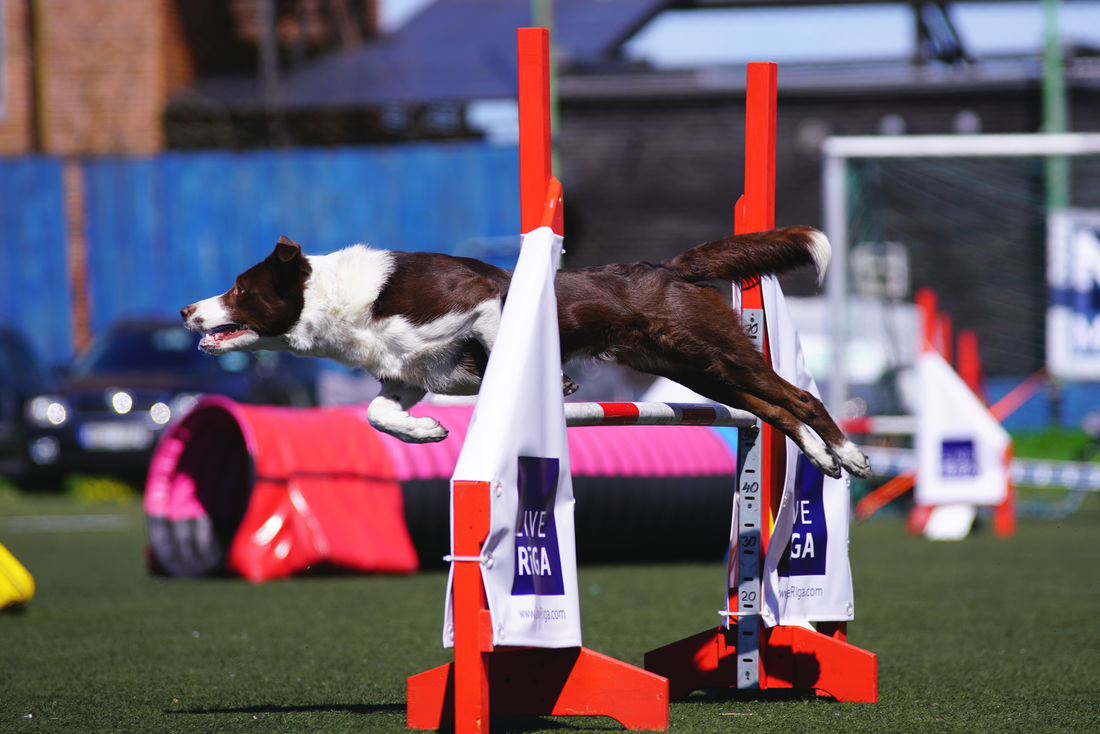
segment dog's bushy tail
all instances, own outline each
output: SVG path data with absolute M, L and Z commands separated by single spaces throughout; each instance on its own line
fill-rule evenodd
M 789 226 L 768 231 L 732 236 L 702 244 L 662 263 L 690 282 L 713 280 L 736 281 L 748 279 L 761 275 L 783 272 L 801 266 L 811 264 L 815 266 L 820 284 L 831 257 L 831 246 L 826 236 L 818 230 L 808 226 Z

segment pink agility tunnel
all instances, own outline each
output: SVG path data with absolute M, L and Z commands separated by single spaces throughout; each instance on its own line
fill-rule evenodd
M 166 432 L 155 450 L 146 486 L 145 503 L 151 566 L 161 572 L 185 577 L 226 571 L 258 582 L 321 567 L 369 572 L 412 572 L 420 565 L 439 565 L 449 546 L 449 483 L 472 413 L 472 406 L 416 406 L 413 414 L 433 416 L 451 431 L 446 440 L 431 444 L 408 444 L 368 426 L 365 406 L 302 409 L 244 405 L 219 397 L 208 397 Z M 720 557 L 728 543 L 736 454 L 717 429 L 697 426 L 609 426 L 567 429 L 576 503 L 577 554 L 582 561 L 667 560 Z

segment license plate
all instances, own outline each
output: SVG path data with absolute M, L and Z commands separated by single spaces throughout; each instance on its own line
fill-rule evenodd
M 150 448 L 154 441 L 153 431 L 148 427 L 136 424 L 116 423 L 86 423 L 79 428 L 78 441 L 83 448 L 90 451 L 119 451 L 142 450 Z

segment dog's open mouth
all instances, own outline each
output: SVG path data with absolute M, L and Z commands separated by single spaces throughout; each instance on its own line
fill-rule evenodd
M 232 323 L 223 325 L 210 330 L 204 334 L 199 344 L 199 348 L 205 350 L 216 349 L 226 343 L 246 334 L 254 333 L 247 325 L 241 324 Z

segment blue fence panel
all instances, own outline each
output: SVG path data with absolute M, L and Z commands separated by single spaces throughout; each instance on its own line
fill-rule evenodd
M 1039 431 L 1051 426 L 1072 430 L 1081 429 L 1091 414 L 1100 412 L 1100 383 L 1077 383 L 1060 383 L 1057 393 L 1049 386 L 1042 388 L 1002 422 L 1008 431 Z M 987 388 L 991 402 L 995 402 L 1021 383 L 1024 378 L 1010 378 L 1000 377 L 987 380 Z
M 248 152 L 169 153 L 152 159 L 92 159 L 85 164 L 92 322 L 97 333 L 124 314 L 155 312 L 172 315 L 184 304 L 225 291 L 237 273 L 268 254 L 281 234 L 300 242 L 308 254 L 323 254 L 360 241 L 385 249 L 453 252 L 469 238 L 515 235 L 519 230 L 518 149 L 474 143 L 404 145 L 393 147 Z
M 86 240 L 88 259 L 89 316 L 93 333 L 102 333 L 121 311 L 132 313 L 152 313 L 164 311 L 160 298 L 171 274 L 164 261 L 164 243 L 160 235 L 159 211 L 157 193 L 160 184 L 156 159 L 102 158 L 89 161 L 84 166 Z
M 0 320 L 14 326 L 28 337 L 41 357 L 48 363 L 64 362 L 71 357 L 71 300 L 68 278 L 62 162 L 58 159 L 30 157 L 0 160 L 0 240 L 4 244 L 0 256 Z

